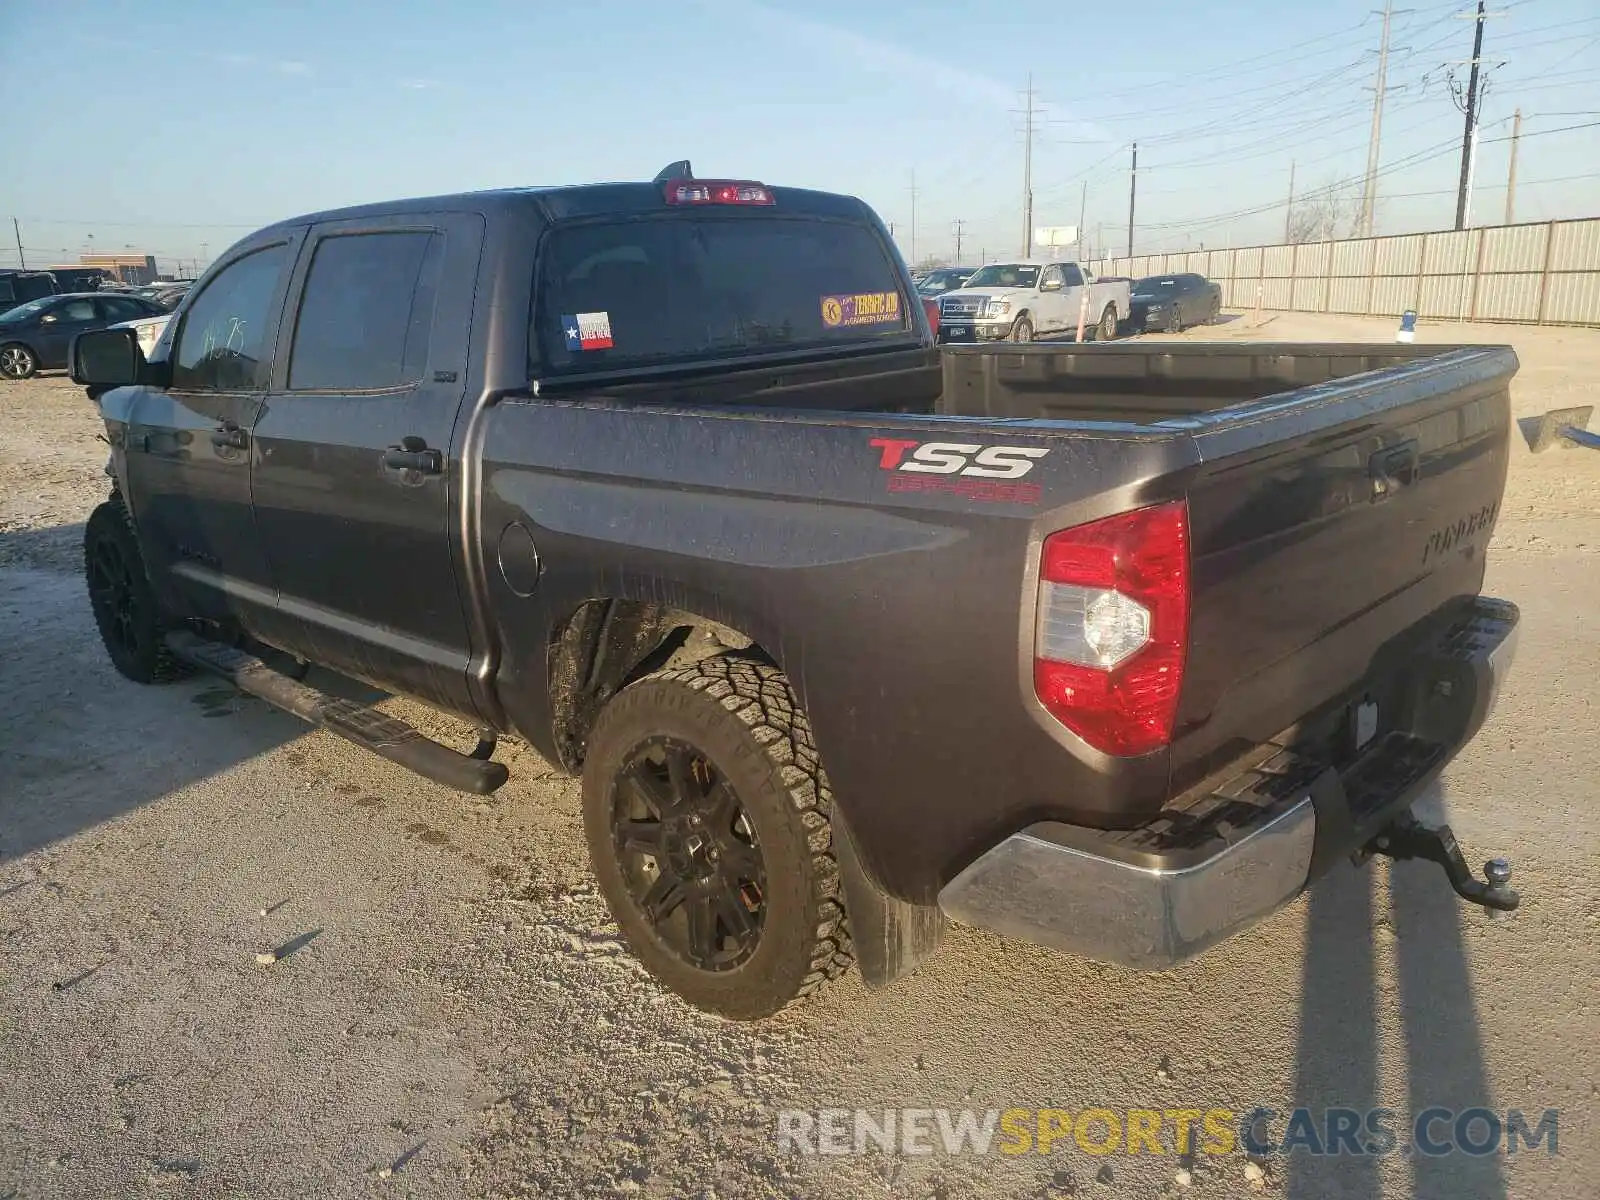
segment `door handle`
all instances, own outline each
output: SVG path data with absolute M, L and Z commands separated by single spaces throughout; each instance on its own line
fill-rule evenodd
M 246 449 L 249 443 L 249 436 L 247 432 L 238 426 L 231 423 L 226 423 L 210 434 L 212 444 L 217 448 Z
M 404 437 L 400 445 L 387 448 L 383 455 L 383 465 L 388 469 L 400 471 L 411 471 L 428 475 L 440 475 L 443 470 L 443 456 L 441 451 L 428 448 L 424 439 L 414 436 Z
M 1395 491 L 1415 483 L 1418 476 L 1418 444 L 1414 438 L 1373 454 L 1368 462 L 1369 475 L 1372 481 L 1372 498 L 1374 502 L 1382 500 Z

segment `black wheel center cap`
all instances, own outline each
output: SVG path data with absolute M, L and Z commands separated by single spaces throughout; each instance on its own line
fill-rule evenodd
M 662 824 L 661 841 L 662 852 L 672 872 L 683 878 L 703 878 L 714 870 L 716 855 L 712 841 L 697 814 L 666 819 Z

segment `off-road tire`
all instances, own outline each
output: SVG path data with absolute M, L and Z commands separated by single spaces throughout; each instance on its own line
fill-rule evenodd
M 1016 318 L 1008 338 L 1014 343 L 1030 343 L 1034 341 L 1034 327 L 1028 313 L 1022 313 Z
M 120 496 L 115 495 L 94 509 L 86 524 L 84 538 L 85 577 L 93 614 L 108 655 L 118 672 L 137 684 L 167 683 L 190 674 L 192 669 L 169 652 L 163 638 L 172 625 L 151 588 L 132 519 Z M 120 587 L 124 588 L 128 611 L 125 621 L 119 624 L 113 598 L 98 584 L 113 564 L 121 564 Z
M 590 858 L 609 908 L 636 956 L 656 979 L 696 1008 L 738 1020 L 763 1019 L 843 974 L 854 963 L 830 824 L 831 791 L 814 746 L 810 727 L 781 670 L 760 660 L 728 654 L 655 673 L 627 687 L 604 708 L 589 739 L 583 774 L 583 807 Z M 750 957 L 731 970 L 709 971 L 689 963 L 658 936 L 627 886 L 612 829 L 613 804 L 620 771 L 635 748 L 659 736 L 687 743 L 708 760 L 734 789 L 762 850 L 767 882 L 760 939 Z
M 20 343 L 7 343 L 0 346 L 0 378 L 17 381 L 28 379 L 37 373 L 39 361 L 36 353 L 29 347 Z

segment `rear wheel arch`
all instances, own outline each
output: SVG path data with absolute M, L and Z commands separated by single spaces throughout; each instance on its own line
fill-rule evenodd
M 553 742 L 564 769 L 576 773 L 584 769 L 591 739 L 607 706 L 632 684 L 693 670 L 717 657 L 756 663 L 781 671 L 782 663 L 765 648 L 757 621 L 712 617 L 692 609 L 616 597 L 593 597 L 579 604 L 556 626 L 549 643 L 549 671 Z M 946 923 L 937 905 L 912 903 L 890 895 L 867 864 L 850 829 L 846 806 L 830 794 L 829 805 L 835 842 L 841 899 L 855 937 L 854 955 L 868 987 L 883 987 L 916 969 L 940 944 Z M 798 681 L 787 679 L 801 720 L 805 719 L 806 697 L 799 694 Z
M 686 608 L 622 597 L 592 597 L 579 604 L 554 626 L 547 646 L 547 670 L 553 742 L 562 767 L 575 772 L 582 768 L 589 737 L 604 706 L 624 687 L 655 672 L 684 666 L 731 651 L 776 664 L 776 660 L 745 626 L 753 623 L 742 620 L 735 624 Z

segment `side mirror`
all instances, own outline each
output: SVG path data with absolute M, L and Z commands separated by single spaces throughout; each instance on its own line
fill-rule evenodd
M 1062 290 L 1062 284 L 1058 279 L 1041 283 L 1040 288 L 1040 292 L 1053 292 Z
M 73 339 L 69 357 L 71 378 L 76 384 L 107 388 L 131 385 L 140 382 L 145 360 L 138 345 L 136 331 L 129 329 L 106 329 L 82 333 Z
M 40 316 L 39 320 L 41 324 L 46 324 L 55 323 L 59 320 L 58 316 L 52 313 L 47 313 Z

